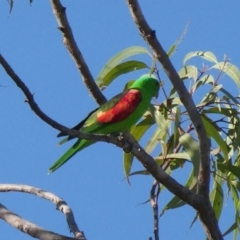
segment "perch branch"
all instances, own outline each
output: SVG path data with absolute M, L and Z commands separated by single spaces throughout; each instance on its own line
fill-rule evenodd
M 66 218 L 70 231 L 74 234 L 75 238 L 79 239 L 85 239 L 84 233 L 78 229 L 78 227 L 75 221 L 73 213 L 71 209 L 64 200 L 60 198 L 52 193 L 45 191 L 41 189 L 26 185 L 14 184 L 0 184 L 0 192 L 11 192 L 9 191 L 22 192 L 32 194 L 33 194 L 40 197 L 50 201 L 54 203 L 55 204 L 57 209 L 66 215 Z
M 0 63 L 11 78 L 23 92 L 27 98 L 26 102 L 30 105 L 31 109 L 35 112 L 35 114 L 45 122 L 54 128 L 64 132 L 72 136 L 81 138 L 89 140 L 109 142 L 123 149 L 127 149 L 131 148 L 131 152 L 142 164 L 152 175 L 157 181 L 161 183 L 170 191 L 184 201 L 199 211 L 200 214 L 203 213 L 200 217 L 205 224 L 206 228 L 206 231 L 216 229 L 216 238 L 211 238 L 216 240 L 218 239 L 222 239 L 218 228 L 217 222 L 214 215 L 214 213 L 211 207 L 210 202 L 200 196 L 198 196 L 194 193 L 185 187 L 180 184 L 163 171 L 163 169 L 159 167 L 152 157 L 146 153 L 144 149 L 138 144 L 131 134 L 127 133 L 123 136 L 126 138 L 119 138 L 109 135 L 86 134 L 76 130 L 72 130 L 60 124 L 49 117 L 39 108 L 34 99 L 32 94 L 28 88 L 24 83 L 14 71 L 0 53 Z M 211 226 L 214 228 L 208 229 L 208 223 L 213 225 Z M 215 223 L 211 220 L 215 218 Z
M 131 148 L 131 152 L 142 164 L 152 175 L 157 181 L 161 183 L 170 191 L 184 201 L 196 209 L 198 209 L 203 205 L 200 197 L 199 197 L 188 189 L 180 184 L 167 174 L 158 166 L 153 157 L 147 154 L 145 151 L 132 136 L 130 133 L 124 134 L 124 137 L 118 137 L 110 135 L 90 134 L 82 133 L 82 132 L 70 129 L 60 124 L 49 117 L 39 108 L 34 99 L 32 94 L 28 88 L 15 72 L 14 72 L 12 68 L 3 57 L 0 53 L 0 63 L 10 77 L 17 85 L 23 92 L 27 98 L 27 102 L 30 106 L 34 113 L 45 122 L 57 130 L 62 131 L 72 136 L 81 138 L 89 140 L 100 141 L 111 143 L 123 149 L 127 149 Z
M 89 91 L 95 100 L 99 105 L 101 105 L 106 102 L 106 99 L 96 84 L 92 75 L 86 63 L 80 50 L 77 45 L 76 40 L 75 42 L 74 36 L 67 18 L 66 12 L 66 8 L 62 6 L 61 2 L 58 0 L 50 0 L 53 10 L 53 12 L 56 18 L 58 25 L 58 27 L 62 34 L 63 38 L 63 42 L 73 59 L 83 79 L 83 81 Z

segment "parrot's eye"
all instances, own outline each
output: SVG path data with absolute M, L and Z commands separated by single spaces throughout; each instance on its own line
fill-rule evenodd
M 157 81 L 155 82 L 156 86 L 158 86 L 159 88 L 160 84 L 158 81 Z

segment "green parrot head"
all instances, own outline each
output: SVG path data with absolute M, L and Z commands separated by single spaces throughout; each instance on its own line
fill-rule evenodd
M 139 89 L 144 95 L 149 97 L 150 99 L 154 97 L 156 97 L 157 99 L 158 96 L 160 85 L 159 81 L 156 79 L 154 75 L 148 74 L 144 74 L 146 75 L 143 75 L 139 78 L 131 85 L 130 89 Z

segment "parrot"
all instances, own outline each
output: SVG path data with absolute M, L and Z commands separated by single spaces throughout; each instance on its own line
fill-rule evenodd
M 145 74 L 136 80 L 134 82 L 128 89 L 117 95 L 112 98 L 104 104 L 89 113 L 86 118 L 74 127 L 72 129 L 80 131 L 84 133 L 107 134 L 112 134 L 120 132 L 128 131 L 142 116 L 147 110 L 153 97 L 158 97 L 159 90 L 160 86 L 160 82 L 156 79 L 154 75 L 149 74 Z M 91 145 L 96 141 L 83 139 L 79 138 L 72 147 L 68 150 L 49 168 L 49 173 L 53 172 L 59 168 L 64 164 L 78 152 Z M 66 137 L 58 144 L 60 145 L 74 138 L 63 132 L 60 132 L 56 137 Z

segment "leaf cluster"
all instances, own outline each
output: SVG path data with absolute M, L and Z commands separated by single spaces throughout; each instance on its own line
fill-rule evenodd
M 225 57 L 223 61 L 218 61 L 215 55 L 211 52 L 195 51 L 187 54 L 183 60 L 183 66 L 178 73 L 182 81 L 189 86 L 189 92 L 194 99 L 209 138 L 211 142 L 211 170 L 212 188 L 210 194 L 210 199 L 217 218 L 219 221 L 223 208 L 225 186 L 227 186 L 228 194 L 232 194 L 235 216 L 232 225 L 225 231 L 224 236 L 233 231 L 234 233 L 234 239 L 237 239 L 239 231 L 239 223 L 240 217 L 239 213 L 240 171 L 240 153 L 239 149 L 240 135 L 239 108 L 240 107 L 239 96 L 234 95 L 235 88 L 231 92 L 228 82 L 232 80 L 237 89 L 240 85 L 240 70 Z M 145 147 L 147 153 L 157 153 L 155 157 L 156 162 L 169 174 L 182 168 L 187 164 L 191 165 L 192 169 L 184 185 L 195 192 L 197 188 L 197 177 L 200 165 L 199 158 L 199 143 L 194 129 L 187 112 L 184 108 L 173 86 L 168 92 L 164 83 L 162 81 L 162 89 L 165 100 L 160 104 L 152 104 L 141 120 L 131 129 L 131 133 L 138 142 L 144 137 L 150 128 L 155 129 Z M 97 78 L 96 83 L 102 90 L 111 84 L 114 79 L 123 74 L 147 68 L 150 73 L 155 73 L 160 79 L 159 74 L 160 70 L 151 54 L 146 48 L 135 46 L 126 49 L 115 55 L 105 66 Z M 149 175 L 145 169 L 131 172 L 133 161 L 133 156 L 129 153 L 124 153 L 123 160 L 125 176 L 128 181 L 131 176 L 138 175 Z M 165 205 L 160 215 L 163 215 L 166 210 L 173 209 L 183 206 L 186 203 L 175 196 Z M 136 60 L 126 60 L 139 54 L 146 54 L 151 57 L 152 64 L 149 66 L 144 62 Z M 190 65 L 189 62 L 196 59 L 208 64 L 200 67 L 197 65 Z M 169 58 L 173 53 L 177 45 L 173 45 L 168 52 Z M 162 192 L 164 186 L 159 186 L 158 194 Z M 125 88 L 132 84 L 133 80 L 126 84 Z

